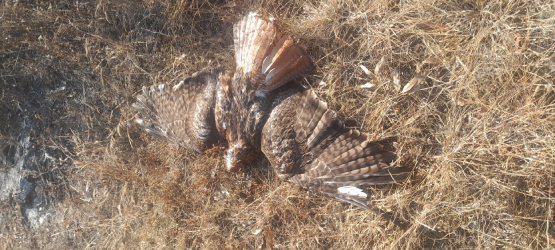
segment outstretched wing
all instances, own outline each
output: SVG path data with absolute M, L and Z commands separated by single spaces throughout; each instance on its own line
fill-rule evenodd
M 334 111 L 328 109 L 326 104 L 318 99 L 312 89 L 296 93 L 286 93 L 277 99 L 276 105 L 269 118 L 262 132 L 262 150 L 271 163 L 279 177 L 309 189 L 364 208 L 370 208 L 367 204 L 367 194 L 358 186 L 365 185 L 373 185 L 393 183 L 405 180 L 408 175 L 407 169 L 397 167 L 390 164 L 396 160 L 396 154 L 382 145 L 384 141 L 369 141 L 366 135 L 355 129 L 346 129 Z
M 176 84 L 168 85 L 163 84 L 149 89 L 144 88 L 142 95 L 137 96 L 137 102 L 132 105 L 143 115 L 144 119 L 139 118 L 135 121 L 145 128 L 147 132 L 172 143 L 195 151 L 201 152 L 220 139 L 215 126 L 214 110 L 215 96 L 215 91 L 220 83 L 220 74 L 224 73 L 224 70 L 220 68 L 212 68 L 197 72 Z

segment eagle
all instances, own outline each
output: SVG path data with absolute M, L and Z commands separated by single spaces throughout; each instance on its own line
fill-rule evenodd
M 291 37 L 278 34 L 272 20 L 267 20 L 252 12 L 233 26 L 236 66 L 235 71 L 229 72 L 221 68 L 207 68 L 175 84 L 144 88 L 133 105 L 140 113 L 136 121 L 150 134 L 193 151 L 202 152 L 222 141 L 227 141 L 228 148 L 224 155 L 227 171 L 238 171 L 262 152 L 269 161 L 278 177 L 312 191 L 368 209 L 367 195 L 360 186 L 394 183 L 404 181 L 410 173 L 406 168 L 395 166 L 396 155 L 389 142 L 391 138 L 372 140 L 365 134 L 356 129 L 347 128 L 334 111 L 328 109 L 327 104 L 319 99 L 312 89 L 307 89 L 298 84 L 286 84 L 315 66 L 302 47 L 295 43 Z

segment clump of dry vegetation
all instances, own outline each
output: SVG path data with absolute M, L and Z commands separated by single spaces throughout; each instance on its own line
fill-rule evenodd
M 3 103 L 0 136 L 13 134 L 19 108 L 37 110 L 31 118 L 44 125 L 32 137 L 38 147 L 58 149 L 57 169 L 38 170 L 30 174 L 41 183 L 48 220 L 36 229 L 28 227 L 16 201 L 1 203 L 0 241 L 1 248 L 70 248 L 166 249 L 181 248 L 205 249 L 268 248 L 276 249 L 493 248 L 521 248 L 546 249 L 553 246 L 553 224 L 555 151 L 555 2 L 538 0 L 494 1 L 353 1 L 349 0 L 285 1 L 72 1 L 2 1 L 1 18 L 0 73 Z M 177 80 L 207 66 L 233 67 L 232 24 L 250 10 L 274 17 L 280 28 L 303 43 L 318 68 L 297 82 L 311 87 L 352 127 L 356 127 L 376 137 L 398 135 L 399 164 L 415 168 L 410 180 L 400 185 L 369 188 L 376 205 L 408 225 L 402 229 L 375 214 L 306 192 L 292 185 L 278 181 L 263 157 L 242 173 L 226 173 L 221 157 L 219 146 L 200 156 L 149 137 L 133 123 L 134 111 L 130 106 L 141 87 Z M 37 85 L 47 88 L 43 93 L 28 93 Z M 42 97 L 50 108 L 42 108 Z

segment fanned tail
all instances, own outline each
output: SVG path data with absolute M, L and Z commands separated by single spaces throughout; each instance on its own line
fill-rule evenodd
M 293 40 L 288 37 L 283 37 L 276 44 L 269 55 L 264 60 L 262 66 L 262 73 L 265 77 L 265 83 L 259 88 L 260 90 L 269 91 L 273 90 L 292 80 L 305 71 L 313 67 L 312 63 L 309 57 L 305 55 L 305 53 L 303 49 L 293 43 Z
M 256 13 L 251 12 L 238 23 L 234 27 L 234 41 L 236 61 L 238 70 L 240 68 L 245 75 L 248 72 L 258 71 L 259 73 L 264 58 L 272 49 L 272 43 L 276 34 L 276 31 L 272 22 L 268 22 L 258 17 Z
M 308 56 L 306 56 L 304 50 L 295 44 L 291 38 L 284 37 L 277 41 L 274 41 L 277 33 L 272 21 L 266 21 L 261 18 L 255 13 L 251 13 L 234 26 L 234 38 L 235 52 L 237 67 L 237 72 L 243 75 L 249 75 L 255 80 L 253 89 L 264 92 L 268 92 L 273 90 L 292 80 L 305 71 L 312 67 L 312 63 Z

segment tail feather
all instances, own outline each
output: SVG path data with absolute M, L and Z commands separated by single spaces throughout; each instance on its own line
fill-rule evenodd
M 299 46 L 295 45 L 292 39 L 284 38 L 274 43 L 274 40 L 277 33 L 272 21 L 266 21 L 259 17 L 255 13 L 251 13 L 234 26 L 234 36 L 235 52 L 237 67 L 237 71 L 244 75 L 250 74 L 255 81 L 252 89 L 264 92 L 269 92 L 283 85 L 311 67 L 312 63 Z
M 287 39 L 284 37 L 278 41 L 270 52 L 265 58 L 262 65 L 262 72 L 264 73 L 268 73 L 268 70 L 269 72 L 271 66 L 277 61 L 276 54 L 278 55 L 282 54 L 285 49 L 290 47 L 292 44 L 292 40 Z
M 278 42 L 270 54 L 265 59 L 262 65 L 262 73 L 266 75 L 264 87 L 267 89 L 275 89 L 274 86 L 280 86 L 289 81 L 311 66 L 310 59 L 306 56 L 304 51 L 299 47 L 293 44 L 293 40 L 285 37 Z
M 272 23 L 271 22 L 267 22 L 257 17 L 255 13 L 251 13 L 234 27 L 234 38 L 236 57 L 237 67 L 243 68 L 243 72 L 249 72 L 257 70 L 261 67 L 264 57 L 271 48 L 271 44 L 275 36 L 276 32 Z

